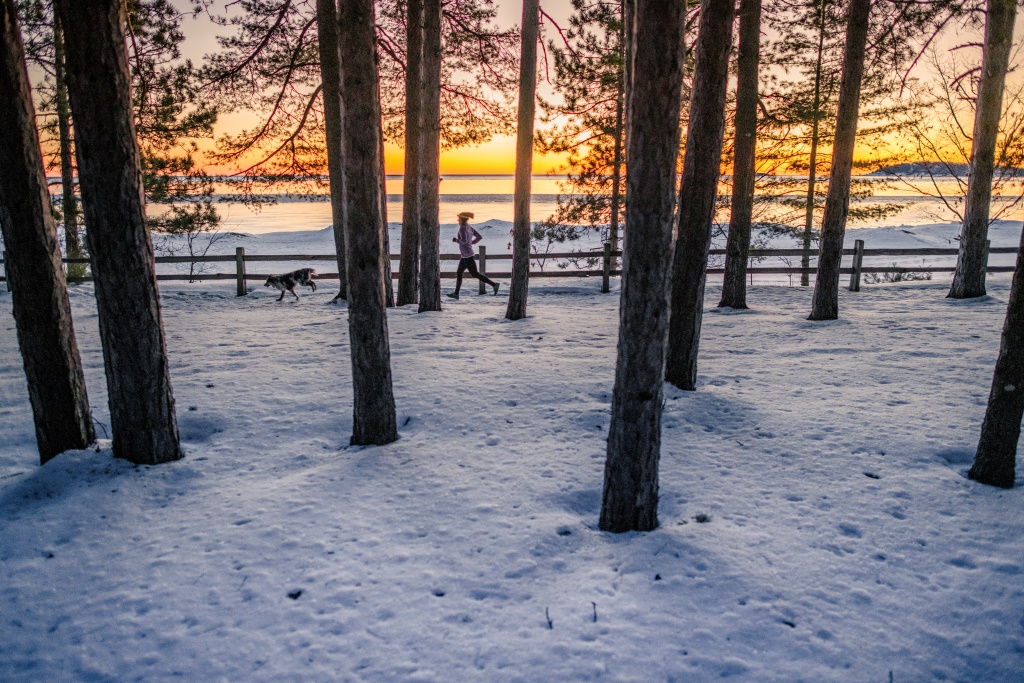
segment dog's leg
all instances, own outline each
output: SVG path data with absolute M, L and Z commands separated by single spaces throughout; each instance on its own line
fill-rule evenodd
M 315 281 L 310 281 L 310 286 L 314 292 L 317 290 L 317 286 Z
M 298 301 L 299 298 L 293 287 L 289 290 Z
M 281 294 L 277 300 L 279 302 L 282 300 L 285 294 L 285 291 L 283 290 L 282 289 Z

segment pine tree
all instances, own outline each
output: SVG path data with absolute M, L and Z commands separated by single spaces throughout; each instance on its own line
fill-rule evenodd
M 354 390 L 353 445 L 383 445 L 397 440 L 396 410 L 393 395 L 382 259 L 384 251 L 381 191 L 383 156 L 377 63 L 374 42 L 374 8 L 372 0 L 341 0 L 339 15 L 342 81 L 341 95 L 345 104 L 343 129 L 346 211 L 346 256 L 349 300 L 348 311 Z
M 762 119 L 759 135 L 758 165 L 779 173 L 807 172 L 806 181 L 767 176 L 758 180 L 760 204 L 770 201 L 766 218 L 781 223 L 798 223 L 802 228 L 791 231 L 803 245 L 801 285 L 809 285 L 810 254 L 823 214 L 830 165 L 844 47 L 847 4 L 816 0 L 770 0 L 765 6 L 765 21 L 771 33 L 779 37 L 765 42 L 763 61 L 776 67 L 768 74 L 761 101 Z M 863 145 L 880 145 L 885 136 L 900 132 L 909 105 L 899 94 L 906 82 L 908 67 L 949 19 L 965 11 L 961 3 L 943 0 L 927 3 L 906 3 L 893 0 L 873 0 L 868 53 L 861 85 L 858 139 Z M 850 197 L 861 200 L 848 208 L 848 221 L 876 220 L 899 212 L 905 207 L 890 203 L 865 203 L 878 187 L 875 182 L 853 178 L 850 183 Z M 878 165 L 886 161 L 879 156 Z
M 185 238 L 191 255 L 198 235 L 216 231 L 220 218 L 212 202 L 213 184 L 196 160 L 197 148 L 195 138 L 211 138 L 218 113 L 200 97 L 198 76 L 191 60 L 181 60 L 181 46 L 185 39 L 181 27 L 182 15 L 169 0 L 127 0 L 127 39 L 133 113 L 145 193 L 147 202 L 169 205 L 166 211 L 153 211 L 147 220 L 150 229 L 157 233 Z
M 439 195 L 440 190 L 441 100 L 441 79 L 442 61 L 441 0 L 423 0 L 423 35 L 420 92 L 420 142 L 417 186 L 418 230 L 420 255 L 419 270 L 419 312 L 441 311 Z
M 805 1 L 775 0 L 768 15 L 769 26 L 781 34 L 777 42 L 768 44 L 768 59 L 795 76 L 776 81 L 780 86 L 770 96 L 775 102 L 773 124 L 766 132 L 770 140 L 773 132 L 785 142 L 775 149 L 775 155 L 785 155 L 788 166 L 794 170 L 806 169 L 808 174 L 803 200 L 793 199 L 786 203 L 802 209 L 803 221 L 802 243 L 804 252 L 801 258 L 801 285 L 809 285 L 810 252 L 815 233 L 814 227 L 816 211 L 820 211 L 824 197 L 824 185 L 818 181 L 817 175 L 822 168 L 827 168 L 827 159 L 820 154 L 820 147 L 831 144 L 832 128 L 842 57 L 844 16 L 842 3 L 813 0 Z M 775 182 L 775 191 L 782 190 L 781 183 Z
M 198 235 L 215 231 L 220 218 L 212 202 L 213 185 L 197 163 L 195 138 L 210 137 L 218 113 L 199 98 L 197 73 L 190 60 L 181 60 L 181 46 L 185 38 L 180 26 L 183 15 L 167 0 L 126 0 L 128 54 L 134 123 L 147 202 L 169 205 L 165 210 L 152 212 L 146 221 L 154 232 L 185 237 L 190 252 Z M 29 60 L 44 76 L 37 82 L 44 132 L 56 139 L 58 152 L 50 166 L 59 166 L 62 178 L 62 216 L 68 257 L 82 257 L 78 236 L 78 209 L 73 180 L 73 123 L 68 106 L 64 51 L 64 30 L 49 0 L 26 0 L 20 5 L 21 15 L 28 20 L 24 29 L 30 45 Z M 67 271 L 76 278 L 84 274 L 81 267 L 71 266 Z M 52 141 L 45 140 L 44 148 L 52 148 Z
M 80 233 L 81 223 L 74 179 L 73 136 L 67 90 L 62 28 L 48 0 L 20 0 L 16 2 L 24 40 L 27 63 L 44 76 L 32 86 L 36 96 L 37 112 L 41 119 L 40 135 L 45 150 L 53 147 L 53 135 L 57 138 L 58 151 L 47 163 L 46 170 L 56 167 L 60 169 L 62 193 L 60 210 L 55 214 L 63 227 L 66 254 L 68 258 L 82 258 L 84 254 Z M 83 277 L 87 271 L 82 264 L 70 264 L 67 268 L 67 276 L 77 278 Z
M 419 258 L 419 232 L 420 158 L 422 151 L 422 96 L 423 22 L 423 0 L 407 0 L 407 39 L 405 79 L 405 152 L 404 163 L 402 232 L 398 292 L 398 306 L 418 302 Z
M 530 199 L 537 71 L 537 43 L 539 35 L 540 10 L 538 0 L 524 0 L 522 26 L 522 58 L 521 62 L 517 135 L 513 233 L 514 244 L 512 274 L 506 319 L 518 320 L 526 316 L 529 282 L 530 248 L 531 229 L 530 220 Z
M 64 229 L 66 254 L 68 258 L 81 258 L 83 253 L 79 232 L 79 209 L 75 190 L 71 124 L 65 70 L 65 59 L 63 43 L 63 30 L 56 15 L 53 15 L 54 70 L 54 105 L 57 122 L 62 191 L 61 212 Z M 84 275 L 84 270 L 79 263 L 68 266 L 68 275 L 80 276 Z
M 854 148 L 858 133 L 857 127 L 861 106 L 861 94 L 869 35 L 873 44 L 872 62 L 894 70 L 910 59 L 917 47 L 911 37 L 934 35 L 935 26 L 961 11 L 960 4 L 941 1 L 925 4 L 889 3 L 877 0 L 852 0 L 847 10 L 847 34 L 843 64 L 843 75 L 837 102 L 836 123 L 828 191 L 822 223 L 821 247 L 810 320 L 829 320 L 838 318 L 838 298 L 840 265 L 850 201 Z M 877 27 L 873 35 L 870 30 L 873 15 Z
M 988 402 L 973 466 L 967 474 L 970 478 L 985 484 L 1012 489 L 1015 479 L 1015 465 L 1022 418 L 1024 414 L 1024 377 L 1024 231 L 1022 236 L 1003 329 Z
M 708 256 L 719 181 L 724 129 L 724 113 L 735 4 L 733 0 L 702 0 L 685 153 L 679 196 L 677 238 L 673 260 L 670 321 L 666 379 L 681 389 L 694 391 Z
M 6 268 L 12 293 L 14 318 L 23 359 L 41 464 L 67 449 L 83 449 L 95 439 L 83 372 L 71 316 L 71 311 L 41 155 L 22 42 L 13 0 L 0 0 L 0 124 L 0 224 L 7 253 Z
M 120 0 L 97 0 L 86 3 L 72 0 L 57 0 L 55 6 L 63 26 L 76 28 L 65 32 L 69 94 L 76 134 L 76 148 L 107 380 L 114 455 L 141 464 L 156 464 L 181 458 L 154 265 L 153 249 L 145 223 L 139 150 L 136 141 L 124 29 L 128 18 Z
M 335 252 L 339 275 L 339 290 L 335 300 L 347 298 L 347 272 L 345 254 L 345 196 L 342 129 L 341 71 L 339 45 L 337 0 L 317 0 L 318 54 L 321 72 L 324 127 L 328 172 L 328 180 L 332 212 L 332 229 L 335 241 Z
M 294 0 L 241 0 L 216 20 L 231 32 L 219 38 L 220 50 L 206 57 L 202 73 L 208 95 L 222 111 L 248 111 L 259 117 L 259 125 L 235 135 L 221 136 L 213 160 L 239 166 L 240 189 L 257 197 L 258 191 L 284 184 L 317 183 L 326 165 L 316 14 L 312 3 Z M 494 28 L 495 11 L 492 0 L 463 0 L 442 5 L 442 145 L 445 149 L 484 142 L 496 133 L 510 131 L 512 119 L 505 100 L 515 81 L 517 33 Z M 407 0 L 383 0 L 377 11 L 376 42 L 380 63 L 383 128 L 385 140 L 400 141 L 404 134 Z
M 983 296 L 985 292 L 985 253 L 996 149 L 1005 80 L 1012 43 L 1017 4 L 1016 0 L 988 0 L 986 16 L 983 60 L 972 142 L 971 167 L 957 266 L 948 297 L 960 299 Z
M 718 306 L 746 310 L 746 287 L 748 252 L 750 244 L 756 165 L 758 78 L 761 14 L 761 0 L 741 0 L 739 12 L 740 21 L 737 66 L 736 110 L 735 114 L 733 156 L 733 182 L 730 223 L 728 233 L 722 296 Z
M 572 238 L 579 237 L 579 224 L 586 231 L 608 224 L 608 238 L 614 250 L 618 250 L 625 173 L 624 156 L 625 141 L 623 3 L 574 0 L 568 28 L 560 31 L 561 43 L 551 40 L 548 48 L 554 72 L 553 87 L 560 101 L 541 100 L 542 121 L 553 125 L 539 133 L 537 143 L 540 152 L 567 154 L 567 179 L 563 186 L 556 213 L 543 222 L 547 234 L 566 233 Z
M 861 80 L 863 72 L 871 6 L 871 0 L 851 0 L 848 11 L 846 45 L 842 80 L 839 93 L 833 154 L 829 180 L 829 188 L 822 228 L 822 243 L 810 320 L 830 320 L 838 317 L 838 291 L 839 269 L 849 202 L 849 185 L 852 171 L 860 98 Z
M 599 525 L 602 530 L 616 532 L 652 530 L 658 526 L 658 472 L 660 452 L 663 385 L 669 313 L 668 292 L 670 282 L 676 166 L 679 147 L 679 119 L 683 75 L 685 0 L 634 0 L 626 37 L 632 67 L 627 78 L 628 145 L 627 214 L 630 236 L 625 244 L 615 382 L 613 392 L 602 503 Z

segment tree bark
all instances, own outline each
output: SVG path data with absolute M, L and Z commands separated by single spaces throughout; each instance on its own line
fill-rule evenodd
M 65 250 L 68 258 L 81 258 L 82 252 L 78 228 L 78 206 L 75 190 L 71 142 L 71 133 L 70 110 L 67 94 L 63 32 L 59 19 L 55 12 L 53 21 L 55 106 L 57 118 L 61 167 L 62 195 L 62 209 L 65 239 Z M 70 273 L 78 273 L 84 270 L 79 263 L 68 267 Z
M 679 118 L 684 55 L 685 0 L 636 0 L 628 30 L 633 48 L 634 77 L 627 92 L 628 103 L 627 194 L 626 215 L 630 233 L 625 245 L 620 307 L 620 326 L 600 524 L 602 530 L 615 532 L 652 530 L 658 526 L 658 468 L 660 452 L 663 381 L 669 314 L 668 289 L 670 281 L 676 170 L 679 145 Z
M 755 179 L 755 154 L 756 148 L 761 0 L 741 0 L 738 54 L 732 201 L 730 222 L 727 242 L 722 297 L 718 306 L 746 310 L 746 285 Z
M 822 226 L 818 266 L 809 320 L 832 320 L 838 318 L 838 297 L 840 270 L 846 222 L 849 207 L 851 178 L 863 71 L 872 0 L 851 0 L 848 10 L 846 42 L 838 105 L 830 175 Z
M 393 394 L 382 263 L 383 242 L 382 235 L 381 195 L 382 137 L 373 0 L 341 0 L 339 18 L 343 101 L 344 107 L 343 133 L 346 198 L 346 229 L 349 327 L 354 393 L 353 445 L 383 445 L 397 440 L 396 414 Z
M 719 180 L 724 129 L 724 113 L 735 6 L 733 0 L 702 0 L 684 164 L 679 194 L 678 227 L 672 279 L 671 317 L 666 379 L 681 389 L 695 390 L 697 363 L 708 255 Z
M 626 132 L 627 127 L 626 102 L 627 82 L 630 78 L 629 67 L 631 56 L 631 49 L 628 42 L 630 36 L 625 28 L 630 25 L 632 14 L 632 0 L 621 0 L 620 5 L 621 26 L 620 33 L 620 48 L 622 60 L 622 72 L 616 104 L 616 127 L 617 135 L 613 151 L 613 185 L 611 195 L 611 211 L 609 231 L 609 241 L 613 252 L 619 250 L 621 235 L 621 207 L 622 199 L 620 187 L 624 171 Z M 618 257 L 612 257 L 612 267 L 616 268 L 619 262 Z
M 971 162 L 957 265 L 948 298 L 959 299 L 983 296 L 986 292 L 985 254 L 991 201 L 991 190 L 1004 87 L 1013 37 L 1016 9 L 1016 0 L 988 0 L 986 15 L 983 62 L 977 102 L 972 142 Z
M 620 86 L 620 91 L 617 98 L 616 107 L 616 120 L 615 124 L 616 134 L 613 150 L 613 157 L 610 222 L 609 229 L 609 243 L 613 252 L 619 250 L 620 234 L 620 221 L 621 187 L 623 166 L 624 111 L 624 93 Z M 617 263 L 618 258 L 613 256 L 613 263 Z
M 530 202 L 537 71 L 537 45 L 539 30 L 539 0 L 524 0 L 523 4 L 516 155 L 516 167 L 514 191 L 513 258 L 509 300 L 507 308 L 506 319 L 519 320 L 526 316 L 529 282 L 531 225 L 530 220 Z
M 422 125 L 421 158 L 419 180 L 419 221 L 420 251 L 419 312 L 441 311 L 439 198 L 440 112 L 441 32 L 441 0 L 423 0 L 423 16 L 422 111 Z
M 14 0 L 0 0 L 0 33 L 2 37 L 2 62 L 0 66 L 0 224 L 7 252 L 7 268 L 19 345 L 22 353 L 41 464 L 67 449 L 83 449 L 95 439 L 83 372 L 76 341 L 55 224 L 51 211 L 22 44 Z
M 812 241 L 817 168 L 817 156 L 820 132 L 821 84 L 824 54 L 825 28 L 825 15 L 826 7 L 825 2 L 821 2 L 819 15 L 820 21 L 818 26 L 819 36 L 815 68 L 814 92 L 812 106 L 812 117 L 811 147 L 809 157 L 808 180 L 805 210 L 805 222 L 802 247 L 803 251 L 801 258 L 801 286 L 809 286 L 809 280 L 810 256 Z
M 1015 480 L 1015 464 L 1022 417 L 1024 417 L 1024 231 L 1013 277 L 1005 320 L 989 398 L 973 466 L 968 473 L 969 478 L 993 486 L 1012 488 Z
M 182 458 L 179 440 L 154 265 L 153 247 L 145 224 L 143 186 L 133 120 L 124 29 L 124 4 L 118 0 L 94 0 L 90 2 L 59 0 L 55 3 L 62 25 L 76 28 L 65 33 L 68 86 L 76 133 L 76 150 L 108 387 L 114 455 L 141 464 L 156 464 Z
M 404 163 L 402 231 L 397 302 L 399 306 L 416 303 L 418 298 L 419 234 L 420 193 L 419 188 L 422 141 L 422 116 L 423 0 L 408 0 L 407 13 L 407 61 L 405 77 L 405 156 Z
M 339 278 L 339 289 L 336 299 L 347 299 L 347 283 L 345 253 L 345 192 L 342 153 L 342 126 L 341 73 L 338 39 L 338 23 L 337 0 L 317 0 L 317 20 L 325 131 L 333 229 Z
M 623 153 L 628 161 L 628 151 L 630 124 L 630 101 L 629 94 L 632 89 L 633 70 L 635 46 L 635 8 L 636 0 L 621 0 L 621 8 L 623 24 L 623 56 L 624 60 L 622 85 L 623 91 L 623 123 L 624 127 L 623 142 Z
M 385 161 L 385 149 L 383 135 L 380 139 L 380 190 L 382 238 L 382 252 L 381 256 L 382 284 L 384 289 L 385 303 L 387 308 L 395 307 L 394 290 L 392 283 L 392 274 L 390 253 L 390 239 L 388 221 L 388 208 Z M 380 99 L 379 81 L 378 83 L 378 102 Z

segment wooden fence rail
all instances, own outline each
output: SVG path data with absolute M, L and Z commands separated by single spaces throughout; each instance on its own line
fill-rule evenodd
M 155 259 L 157 264 L 235 263 L 234 272 L 184 274 L 157 274 L 157 280 L 236 280 L 238 296 L 246 295 L 246 282 L 265 280 L 271 273 L 248 273 L 246 263 L 336 261 L 335 254 L 246 254 L 243 247 L 237 247 L 234 255 L 174 256 L 160 256 Z M 841 268 L 840 273 L 851 275 L 849 290 L 859 292 L 862 274 L 905 273 L 943 273 L 956 271 L 954 266 L 863 266 L 864 258 L 887 256 L 957 256 L 959 250 L 950 248 L 865 249 L 863 240 L 856 240 L 854 248 L 842 250 L 843 256 L 853 256 L 850 267 Z M 605 243 L 601 251 L 552 252 L 532 255 L 533 261 L 572 260 L 578 267 L 582 260 L 600 268 L 560 269 L 531 271 L 530 278 L 573 277 L 602 277 L 602 293 L 610 290 L 610 277 L 620 275 L 621 271 L 613 268 L 616 259 L 622 256 L 622 251 L 612 251 L 609 243 Z M 804 273 L 813 274 L 817 269 L 788 266 L 752 266 L 747 269 L 749 275 L 768 274 L 798 275 Z M 489 261 L 512 260 L 512 254 L 489 254 L 482 245 L 479 249 L 479 272 L 501 279 L 511 277 L 510 272 L 489 272 L 487 266 Z M 750 249 L 750 259 L 798 257 L 806 253 L 801 249 Z M 989 273 L 1014 272 L 1015 266 L 989 266 L 987 254 L 1017 254 L 1016 247 L 992 247 L 987 246 L 984 268 Z M 7 253 L 3 252 L 0 275 L 10 291 L 10 284 L 6 274 Z M 338 272 L 318 273 L 318 279 L 338 279 Z M 457 254 L 442 254 L 441 261 L 454 261 L 460 258 Z M 64 264 L 89 263 L 88 259 L 63 259 Z M 456 278 L 456 271 L 441 271 L 441 278 Z M 723 268 L 707 268 L 708 275 L 723 274 Z M 726 250 L 712 249 L 710 256 L 724 256 Z M 90 277 L 68 279 L 73 282 L 91 281 Z M 399 261 L 399 254 L 390 254 L 391 261 Z M 812 248 L 810 255 L 815 258 L 820 252 Z M 479 292 L 485 293 L 482 281 Z M 393 278 L 397 279 L 398 273 L 393 271 Z

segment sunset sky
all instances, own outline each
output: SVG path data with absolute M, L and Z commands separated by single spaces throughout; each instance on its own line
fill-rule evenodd
M 446 174 L 512 174 L 515 169 L 515 138 L 511 136 L 497 136 L 490 142 L 477 146 L 461 148 L 444 152 L 441 157 L 441 173 Z M 185 19 L 184 30 L 187 38 L 184 47 L 185 55 L 198 64 L 202 61 L 203 55 L 217 50 L 216 36 L 229 30 L 215 25 L 205 17 Z M 225 112 L 220 115 L 215 134 L 234 133 L 256 124 L 258 119 L 252 113 L 238 112 Z M 498 10 L 498 24 L 503 27 L 518 25 L 521 20 L 521 3 L 496 3 Z M 546 0 L 542 6 L 544 11 L 564 27 L 571 12 L 570 0 Z M 404 153 L 400 146 L 388 143 L 386 147 L 385 161 L 387 174 L 402 174 Z M 533 171 L 536 175 L 558 170 L 563 163 L 562 155 L 534 155 Z M 939 42 L 950 47 L 969 41 L 971 37 L 950 32 Z M 542 76 L 538 84 L 540 95 L 550 97 L 552 93 L 550 86 Z M 232 168 L 209 166 L 208 171 L 217 174 L 231 173 Z M 872 149 L 858 150 L 858 158 L 872 154 Z M 200 148 L 211 148 L 212 141 L 200 141 Z M 174 0 L 183 9 L 188 6 L 186 0 Z M 548 24 L 546 36 L 554 34 L 553 28 Z M 923 68 L 918 70 L 922 78 L 926 76 Z M 217 9 L 225 5 L 222 0 L 217 3 Z M 1024 30 L 1024 26 L 1018 26 L 1018 35 Z
M 441 154 L 441 173 L 446 174 L 512 174 L 515 170 L 515 136 L 498 136 L 486 144 L 447 151 Z M 203 55 L 217 50 L 216 36 L 229 30 L 214 24 L 204 17 L 186 19 L 183 27 L 186 37 L 183 54 L 197 64 L 202 61 Z M 216 128 L 216 134 L 234 133 L 255 123 L 255 117 L 242 113 L 221 113 Z M 497 22 L 501 27 L 518 26 L 521 20 L 521 3 L 495 2 L 498 10 Z M 404 153 L 400 146 L 388 143 L 385 149 L 385 164 L 388 175 L 403 173 Z M 564 26 L 571 11 L 570 0 L 544 0 L 543 10 Z M 562 155 L 535 155 L 532 171 L 536 174 L 544 174 L 557 169 L 562 163 Z M 208 166 L 207 171 L 216 174 L 230 173 L 232 168 Z M 542 80 L 537 84 L 541 95 L 550 94 L 551 90 Z M 175 4 L 184 10 L 188 7 L 188 0 L 175 0 Z M 209 148 L 212 142 L 200 140 L 200 149 Z M 217 9 L 225 5 L 222 1 L 216 3 Z

